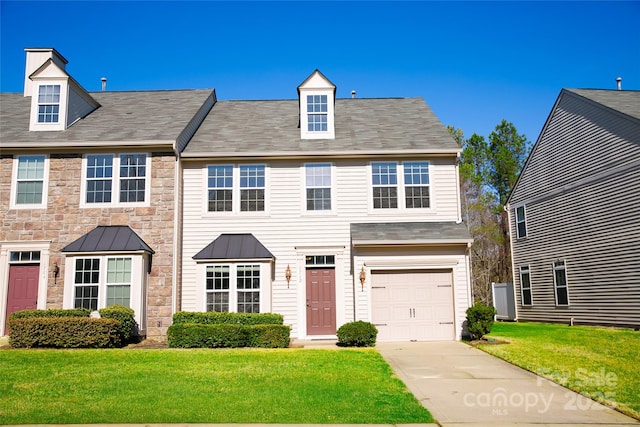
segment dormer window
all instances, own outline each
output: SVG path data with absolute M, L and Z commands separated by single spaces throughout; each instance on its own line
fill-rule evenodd
M 38 102 L 38 123 L 59 123 L 60 96 L 60 85 L 39 85 Z
M 308 129 L 309 132 L 327 132 L 328 128 L 327 119 L 327 95 L 307 95 Z
M 299 119 L 300 133 L 301 139 L 335 139 L 335 85 L 328 80 L 323 74 L 316 70 L 298 87 L 300 112 Z

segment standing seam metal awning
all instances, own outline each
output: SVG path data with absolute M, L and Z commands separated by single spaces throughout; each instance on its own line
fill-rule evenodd
M 154 250 L 146 243 L 128 226 L 99 226 L 88 233 L 61 249 L 61 252 L 137 252 L 141 251 L 155 254 Z
M 191 258 L 196 260 L 249 259 L 275 259 L 274 255 L 259 241 L 250 233 L 244 234 L 222 234 L 208 245 Z

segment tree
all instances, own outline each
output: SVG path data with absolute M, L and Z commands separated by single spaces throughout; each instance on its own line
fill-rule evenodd
M 482 136 L 474 133 L 469 139 L 465 139 L 462 130 L 450 126 L 446 128 L 462 149 L 459 167 L 460 172 L 461 200 L 463 219 L 474 241 L 470 252 L 472 275 L 472 286 L 475 299 L 487 305 L 491 304 L 491 282 L 512 281 L 507 218 L 502 208 L 525 160 L 527 144 L 525 135 L 518 135 L 515 127 L 504 119 L 490 135 L 489 142 Z

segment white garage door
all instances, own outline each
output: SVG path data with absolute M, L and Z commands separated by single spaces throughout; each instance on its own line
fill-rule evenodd
M 453 291 L 452 286 L 452 270 L 374 271 L 371 276 L 372 284 L 372 321 L 379 330 L 378 341 L 412 341 L 455 340 Z

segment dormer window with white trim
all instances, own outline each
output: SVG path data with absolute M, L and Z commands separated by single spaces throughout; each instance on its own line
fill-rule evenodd
M 40 85 L 38 93 L 38 123 L 59 123 L 60 98 L 60 85 Z
M 301 139 L 335 139 L 335 134 L 334 118 L 335 112 L 335 86 L 320 72 L 316 69 L 298 88 L 300 111 L 300 127 Z
M 327 121 L 327 95 L 307 95 L 307 112 L 308 124 L 307 128 L 308 132 L 327 132 L 328 128 Z

